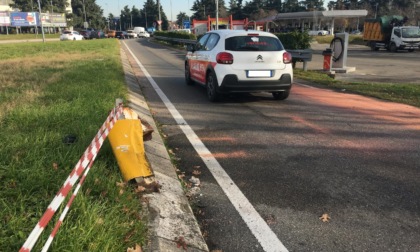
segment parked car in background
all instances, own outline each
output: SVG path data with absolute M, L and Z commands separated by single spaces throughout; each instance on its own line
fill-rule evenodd
M 351 34 L 356 35 L 361 35 L 362 34 L 360 30 L 355 30 L 351 32 Z
M 127 30 L 127 34 L 129 38 L 138 38 L 138 34 L 133 31 L 135 30 Z
M 67 40 L 83 40 L 84 38 L 84 36 L 79 33 L 80 32 L 68 30 L 64 30 L 60 36 L 60 40 L 62 41 Z
M 207 91 L 207 97 L 211 102 L 216 101 L 221 94 L 235 93 L 266 92 L 272 93 L 273 98 L 277 100 L 283 100 L 288 98 L 293 81 L 292 55 L 285 50 L 278 37 L 271 33 L 262 31 L 230 30 L 215 30 L 207 32 L 196 44 L 187 46 L 187 54 L 185 60 L 185 76 L 186 84 L 189 85 L 196 83 L 205 87 Z
M 115 35 L 115 38 L 123 39 L 127 39 L 129 38 L 127 32 L 123 31 L 117 31 Z
M 312 30 L 308 31 L 308 34 L 312 36 L 324 36 L 329 34 L 329 32 L 325 30 Z
M 110 38 L 115 38 L 116 36 L 116 31 L 114 30 L 109 30 L 107 33 L 107 37 Z

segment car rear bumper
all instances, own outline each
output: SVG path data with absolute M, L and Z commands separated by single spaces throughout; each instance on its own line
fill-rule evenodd
M 254 79 L 256 80 L 239 81 L 236 75 L 226 75 L 223 80 L 219 87 L 218 91 L 222 93 L 248 92 L 269 92 L 286 91 L 291 89 L 292 83 L 292 78 L 290 74 L 284 74 L 277 80 L 272 80 L 268 81 L 266 80 L 262 80 Z

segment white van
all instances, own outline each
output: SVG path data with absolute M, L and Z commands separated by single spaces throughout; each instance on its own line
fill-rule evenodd
M 138 34 L 142 32 L 145 32 L 145 28 L 143 27 L 135 27 L 134 26 L 133 31 Z

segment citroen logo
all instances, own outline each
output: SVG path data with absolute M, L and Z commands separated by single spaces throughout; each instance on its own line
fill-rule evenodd
M 263 59 L 264 58 L 260 55 L 257 56 L 257 61 L 260 60 L 262 61 Z

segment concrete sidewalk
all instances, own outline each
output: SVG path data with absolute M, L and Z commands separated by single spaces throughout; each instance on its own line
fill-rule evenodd
M 149 244 L 142 251 L 188 251 L 195 252 L 209 251 L 202 235 L 198 224 L 176 174 L 175 168 L 172 164 L 168 153 L 151 114 L 149 108 L 140 88 L 140 83 L 148 81 L 124 45 L 122 44 L 121 54 L 126 83 L 129 91 L 128 106 L 134 110 L 141 118 L 149 123 L 155 131 L 152 134 L 152 140 L 144 142 L 146 154 L 148 160 L 154 172 L 155 177 L 161 187 L 160 192 L 148 194 L 144 195 L 148 203 L 143 209 L 148 210 Z M 187 247 L 186 250 L 182 247 L 185 243 Z

